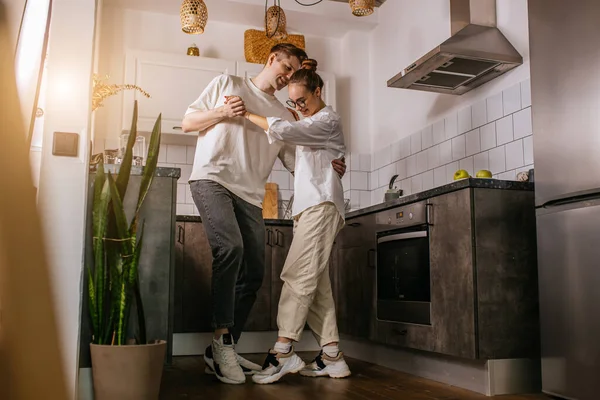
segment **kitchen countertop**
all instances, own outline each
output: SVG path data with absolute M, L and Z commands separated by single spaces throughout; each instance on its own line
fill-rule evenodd
M 346 214 L 346 220 L 381 211 L 407 204 L 428 199 L 455 191 L 467 188 L 482 188 L 504 190 L 515 190 L 534 191 L 534 184 L 527 182 L 509 181 L 493 179 L 467 178 L 425 191 L 401 197 L 397 200 L 381 203 L 368 207 L 350 212 Z M 265 219 L 265 225 L 293 226 L 293 220 L 287 219 Z M 177 215 L 177 221 L 184 222 L 201 222 L 200 216 L 182 215 Z
M 378 204 L 368 207 L 350 212 L 346 214 L 346 220 L 373 213 L 386 210 L 395 207 L 431 198 L 466 188 L 481 188 L 505 190 L 515 190 L 534 191 L 534 184 L 527 182 L 509 181 L 493 179 L 471 178 L 467 178 L 449 184 L 406 196 L 401 197 L 395 200 Z

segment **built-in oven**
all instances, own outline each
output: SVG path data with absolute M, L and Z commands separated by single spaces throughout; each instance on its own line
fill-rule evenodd
M 378 213 L 376 217 L 377 221 L 377 261 L 376 265 L 377 319 L 383 321 L 431 325 L 431 315 L 430 243 L 429 238 L 428 209 L 426 202 L 418 202 Z

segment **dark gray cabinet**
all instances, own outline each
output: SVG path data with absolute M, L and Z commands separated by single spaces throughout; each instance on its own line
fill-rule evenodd
M 174 333 L 210 332 L 212 315 L 211 302 L 212 254 L 201 222 L 178 221 L 176 228 L 176 241 L 174 307 Z M 282 285 L 279 277 L 288 252 L 290 247 L 293 233 L 291 226 L 277 226 L 267 225 L 265 229 L 265 273 L 263 283 L 257 295 L 257 299 L 245 325 L 245 331 L 268 331 L 277 329 L 276 321 L 277 307 Z

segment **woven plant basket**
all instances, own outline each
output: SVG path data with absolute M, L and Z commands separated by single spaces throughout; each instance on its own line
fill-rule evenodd
M 268 38 L 265 31 L 251 29 L 244 32 L 244 48 L 245 58 L 247 62 L 254 63 L 265 64 L 268 58 L 271 48 L 277 44 L 282 43 L 290 43 L 301 49 L 305 50 L 305 42 L 304 35 L 297 35 L 289 34 L 285 40 L 279 40 L 272 38 Z
M 360 17 L 361 16 L 366 16 L 370 15 L 374 12 L 375 0 L 349 0 L 349 2 L 353 15 Z

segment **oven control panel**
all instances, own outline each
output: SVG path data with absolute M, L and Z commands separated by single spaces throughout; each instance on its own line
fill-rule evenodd
M 379 231 L 384 230 L 389 227 L 391 229 L 395 229 L 399 227 L 403 227 L 423 224 L 427 223 L 427 205 L 424 201 L 401 206 L 376 213 L 376 223 Z

